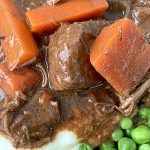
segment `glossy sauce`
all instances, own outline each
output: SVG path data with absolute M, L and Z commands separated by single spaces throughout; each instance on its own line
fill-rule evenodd
M 99 103 L 100 103 L 106 100 L 106 102 L 110 103 L 114 103 L 114 101 L 117 106 L 119 104 L 118 99 L 115 94 L 111 89 L 111 88 L 107 83 L 103 82 L 98 82 L 95 86 L 85 89 L 77 90 L 76 92 L 72 91 L 66 91 L 61 93 L 51 90 L 51 91 L 56 98 L 60 99 L 62 103 L 61 105 L 65 104 L 64 103 L 64 99 L 69 102 L 68 103 L 68 107 L 73 108 L 69 105 L 75 106 L 75 107 L 72 114 L 81 122 L 83 121 L 82 117 L 80 115 L 82 114 L 83 116 L 88 114 L 88 113 L 93 111 L 94 106 L 90 106 L 92 105 L 88 103 L 90 101 L 89 96 Z M 135 1 L 130 13 L 130 5 L 131 7 L 130 1 L 124 0 L 120 4 L 120 0 L 108 0 L 110 4 L 110 7 L 104 15 L 103 18 L 104 18 L 111 22 L 117 19 L 125 17 L 131 17 L 135 22 L 136 23 L 142 26 L 143 24 L 142 25 L 143 20 L 141 21 L 139 17 L 139 11 L 134 9 L 136 4 L 137 4 L 143 7 L 149 3 L 148 0 L 143 0 Z M 37 43 L 41 53 L 41 58 L 39 61 L 42 66 L 39 69 L 39 65 L 33 64 L 33 66 L 37 68 L 41 73 L 43 80 L 39 86 L 38 88 L 40 89 L 44 87 L 46 88 L 50 88 L 51 86 L 46 83 L 46 81 L 49 75 L 47 72 L 48 72 L 48 64 L 47 55 L 49 40 L 49 33 L 48 35 L 38 36 L 33 35 Z M 50 1 L 46 0 L 13 0 L 19 7 L 22 11 L 23 16 L 24 12 L 31 9 L 44 5 L 48 5 Z M 72 126 L 76 127 L 74 128 L 75 132 L 79 135 L 81 134 L 79 129 L 77 125 L 81 126 L 80 125 L 80 123 L 76 124 L 75 123 L 75 126 L 73 121 L 68 123 L 68 117 L 69 119 L 73 116 L 69 116 L 65 111 L 64 117 L 67 121 L 63 124 L 61 125 L 61 129 L 64 128 L 72 130 Z M 88 142 L 96 146 L 99 144 L 99 140 L 96 136 L 96 132 L 100 132 L 100 129 L 96 129 L 98 130 L 94 131 L 95 135 L 91 135 Z M 114 121 L 115 127 L 113 128 L 110 123 L 106 125 L 112 132 L 114 128 L 118 127 L 117 126 L 117 121 L 120 119 L 117 115 L 116 118 L 109 121 Z M 106 140 L 107 138 L 108 140 L 110 133 L 104 131 L 102 134 L 103 134 L 101 138 L 105 136 Z M 150 26 L 146 26 L 144 30 L 147 36 L 148 33 L 149 35 L 150 30 Z M 3 91 L 1 89 L 0 91 L 0 99 L 3 99 L 5 95 Z M 61 56 L 64 60 L 66 57 L 67 51 L 63 51 L 65 52 L 61 53 Z M 86 113 L 84 110 L 85 106 L 84 102 L 81 101 L 83 100 L 87 104 L 87 108 Z M 47 74 L 43 73 L 43 72 L 41 68 L 44 68 Z M 90 114 L 88 118 L 88 119 L 92 116 L 94 119 L 93 114 Z M 149 18 L 149 16 L 144 19 L 147 23 L 147 18 Z M 102 114 L 96 118 L 100 118 L 100 116 L 103 116 L 103 112 Z M 74 99 L 73 100 L 70 104 L 70 99 Z M 92 125 L 95 127 L 95 121 Z M 65 93 L 69 92 L 70 96 Z M 99 91 L 94 90 L 99 88 Z M 88 109 L 92 111 L 87 112 Z M 65 105 L 64 107 L 62 106 L 63 109 L 65 109 Z M 86 126 L 82 126 L 83 129 Z M 67 99 L 65 96 L 67 95 Z M 84 120 L 86 123 L 86 118 L 85 120 Z M 73 122 L 73 125 L 71 123 Z M 107 135 L 105 135 L 106 132 Z M 79 111 L 78 109 L 79 106 Z M 100 139 L 103 140 L 105 139 Z

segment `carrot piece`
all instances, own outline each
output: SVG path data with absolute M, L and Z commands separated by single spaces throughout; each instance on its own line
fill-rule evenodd
M 11 71 L 9 70 L 6 63 L 2 63 L 4 64 L 0 64 L 0 86 L 5 93 L 10 96 L 14 96 L 16 92 L 21 92 L 26 93 L 31 91 L 29 90 L 31 90 L 37 86 L 41 78 L 39 73 L 33 68 L 29 66 L 25 67 L 27 68 L 22 68 L 21 70 L 17 70 Z
M 0 34 L 4 36 L 5 36 L 5 40 L 3 40 L 1 41 L 3 49 L 4 49 L 4 53 L 6 57 L 8 65 L 10 70 L 12 70 L 17 67 L 27 64 L 32 63 L 30 62 L 35 61 L 39 54 L 39 51 L 37 46 L 27 25 L 20 14 L 20 13 L 16 7 L 11 0 L 0 0 Z
M 117 92 L 124 96 L 128 96 L 135 88 L 141 81 L 144 78 L 150 67 L 150 45 L 146 42 L 142 36 L 142 33 L 138 27 L 129 19 L 125 18 L 120 20 L 113 24 L 109 26 L 104 28 L 96 40 L 91 50 L 90 59 L 91 62 L 94 67 L 114 88 Z
M 34 9 L 27 12 L 26 11 L 26 16 L 28 21 L 31 28 L 31 31 L 37 33 L 41 33 L 48 30 L 49 31 L 53 30 L 58 27 L 58 26 L 61 22 L 78 21 L 79 21 L 92 18 L 100 15 L 108 8 L 108 4 L 106 0 L 71 0 L 54 6 L 45 6 Z

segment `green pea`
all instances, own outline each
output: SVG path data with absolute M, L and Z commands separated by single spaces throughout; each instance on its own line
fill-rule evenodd
M 126 117 L 122 119 L 120 123 L 120 125 L 122 129 L 129 129 L 133 126 L 133 122 L 131 118 L 127 117 Z
M 144 144 L 150 142 L 150 130 L 147 126 L 143 125 L 141 125 L 137 127 L 131 132 L 131 135 L 134 141 L 138 144 Z
M 93 150 L 92 146 L 89 144 L 81 144 L 81 145 L 79 149 L 80 150 Z
M 150 108 L 148 107 L 146 107 L 142 106 L 139 111 L 139 116 L 144 119 L 147 119 L 150 114 Z
M 131 132 L 135 129 L 133 128 L 129 128 L 131 129 L 127 129 L 124 131 L 125 135 L 125 136 L 130 137 L 131 137 Z
M 125 137 L 123 138 L 121 138 L 118 143 L 118 150 L 136 150 L 136 144 L 132 139 Z
M 116 142 L 120 140 L 124 135 L 122 130 L 120 129 L 115 130 L 112 134 L 112 140 Z
M 144 144 L 140 146 L 139 149 L 140 150 L 150 150 L 150 145 L 148 144 Z
M 106 142 L 108 143 L 104 143 L 100 145 L 99 150 L 115 150 L 114 145 L 114 143 L 112 142 Z

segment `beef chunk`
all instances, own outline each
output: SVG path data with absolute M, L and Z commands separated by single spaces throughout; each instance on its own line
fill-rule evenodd
M 91 145 L 96 146 L 97 146 L 101 143 L 106 141 L 110 138 L 113 131 L 117 128 L 118 128 L 119 122 L 122 117 L 121 113 L 116 112 L 114 106 L 118 104 L 118 99 L 109 88 L 106 91 L 106 87 L 105 85 L 97 87 L 88 89 L 84 91 L 70 92 L 60 96 L 61 114 L 64 121 L 61 125 L 61 128 L 68 129 L 77 133 L 78 137 L 84 141 L 81 142 L 93 144 Z
M 108 86 L 108 84 L 100 85 L 95 86 L 85 90 L 76 91 L 78 90 L 56 92 L 56 91 L 52 93 L 44 89 L 37 92 L 30 98 L 25 102 L 19 104 L 21 105 L 15 108 L 3 113 L 2 109 L 4 109 L 5 105 L 3 100 L 0 104 L 0 114 L 4 116 L 0 118 L 0 131 L 10 137 L 17 148 L 30 148 L 39 147 L 46 143 L 51 142 L 56 136 L 58 132 L 65 130 L 69 130 L 75 133 L 79 139 L 83 139 L 84 142 L 88 142 L 89 139 L 91 144 L 96 145 L 107 139 L 111 134 L 114 129 L 116 129 L 118 123 L 121 117 L 121 113 L 119 116 L 120 118 L 113 116 L 116 111 L 114 106 L 118 104 L 118 99 Z M 100 140 L 94 136 L 96 131 L 98 131 L 96 135 L 102 137 Z M 112 117 L 115 122 L 112 127 Z M 108 126 L 111 126 L 110 130 L 108 130 Z M 92 139 L 96 139 L 94 144 Z M 103 124 L 103 130 L 100 129 Z M 107 131 L 107 134 L 103 134 Z
M 89 58 L 90 49 L 93 42 L 96 37 L 101 30 L 105 25 L 108 25 L 108 22 L 102 20 L 100 21 L 90 21 L 78 23 L 77 22 L 70 25 L 65 24 L 60 27 L 54 34 L 50 36 L 50 41 L 48 53 L 49 70 L 50 80 L 50 84 L 52 88 L 52 89 L 57 90 L 72 89 L 83 88 L 88 86 L 100 80 L 100 77 L 90 63 Z
M 49 93 L 45 90 L 41 90 L 41 91 L 36 92 L 34 96 L 30 99 L 25 104 L 21 105 L 15 111 L 7 113 L 2 122 L 5 122 L 5 125 L 1 123 L 1 128 L 3 128 L 4 132 L 9 132 L 9 135 L 14 139 L 16 146 L 19 145 L 30 147 L 31 143 L 33 144 L 41 139 L 46 137 L 50 135 L 52 128 L 57 125 L 60 121 L 60 118 L 58 106 L 58 102 L 53 99 L 51 94 Z M 5 118 L 6 116 L 7 120 Z M 9 126 L 8 127 L 8 128 L 5 127 Z
M 81 118 L 93 116 L 94 119 L 97 120 L 101 119 L 101 118 L 97 112 L 96 109 L 100 107 L 98 107 L 93 106 L 96 104 L 101 104 L 105 106 L 110 106 L 117 105 L 119 104 L 119 100 L 117 96 L 109 89 L 106 89 L 107 85 L 99 85 L 98 87 L 90 88 L 83 91 L 72 91 L 64 93 L 64 92 L 59 95 L 58 97 L 60 100 L 60 105 L 62 118 L 65 120 Z M 103 115 L 106 113 L 102 112 L 104 113 Z

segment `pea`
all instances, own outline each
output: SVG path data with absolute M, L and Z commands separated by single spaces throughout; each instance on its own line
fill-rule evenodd
M 133 128 L 129 128 L 131 129 L 127 129 L 124 131 L 125 135 L 125 136 L 130 137 L 131 137 L 131 132 L 135 129 Z
M 122 130 L 120 129 L 118 129 L 114 131 L 112 135 L 112 140 L 116 142 L 120 140 L 124 135 Z
M 112 142 L 106 142 L 108 143 L 104 143 L 100 145 L 99 150 L 115 150 L 114 145 L 114 143 Z
M 93 150 L 92 146 L 89 144 L 82 144 L 79 149 L 80 150 Z
M 137 127 L 131 132 L 131 135 L 134 141 L 138 144 L 144 144 L 150 142 L 150 130 L 147 126 L 143 125 L 141 125 Z
M 136 144 L 132 139 L 125 137 L 123 138 L 121 138 L 118 143 L 118 150 L 136 150 Z
M 133 126 L 133 122 L 131 118 L 127 117 L 126 117 L 122 119 L 120 123 L 120 125 L 122 129 L 129 129 Z
M 144 144 L 140 146 L 139 149 L 140 150 L 150 150 L 150 145 L 148 144 Z
M 146 107 L 142 106 L 139 111 L 139 116 L 144 119 L 147 119 L 150 114 L 150 108 L 148 107 Z

